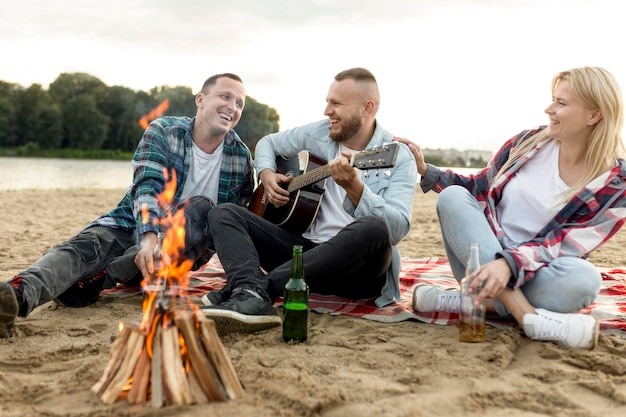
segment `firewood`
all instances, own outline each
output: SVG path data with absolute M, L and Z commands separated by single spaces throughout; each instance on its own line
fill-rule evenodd
M 113 343 L 110 350 L 110 359 L 100 379 L 91 387 L 91 391 L 98 396 L 101 396 L 103 391 L 106 389 L 110 382 L 117 372 L 126 354 L 128 338 L 131 332 L 129 327 L 124 326 Z
M 163 357 L 163 377 L 164 385 L 167 387 L 170 398 L 173 404 L 180 405 L 191 404 L 193 400 L 185 373 L 183 368 L 183 364 L 180 350 L 179 335 L 178 329 L 173 325 L 163 329 L 162 337 L 163 347 L 162 345 Z
M 188 372 L 187 376 L 188 378 L 191 393 L 195 404 L 205 404 L 209 402 L 209 399 L 197 379 L 194 372 Z
M 105 404 L 111 404 L 117 400 L 125 400 L 130 404 L 144 404 L 149 402 L 153 408 L 159 408 L 171 404 L 179 405 L 202 404 L 212 401 L 223 401 L 243 396 L 243 386 L 217 333 L 214 322 L 206 318 L 198 311 L 192 312 L 184 306 L 177 306 L 173 312 L 167 308 L 144 313 L 151 318 L 148 323 L 144 320 L 141 324 L 123 325 L 110 350 L 110 359 L 101 378 L 90 388 Z
M 146 347 L 144 347 L 141 352 L 140 357 L 132 376 L 132 384 L 127 399 L 128 403 L 131 404 L 145 403 L 147 400 L 147 391 L 150 380 L 150 371 L 151 373 L 150 359 Z
M 175 313 L 174 321 L 176 325 L 182 333 L 187 347 L 191 368 L 191 372 L 193 372 L 204 392 L 211 401 L 222 401 L 226 400 L 228 396 L 215 370 L 209 361 L 200 343 L 195 325 L 194 316 L 191 312 L 184 310 L 180 310 Z
M 119 396 L 132 374 L 139 357 L 145 341 L 145 334 L 136 329 L 132 329 L 128 338 L 127 345 L 127 350 L 123 360 L 118 370 L 113 378 L 100 397 L 105 404 L 112 404 Z
M 199 324 L 201 335 L 201 340 L 208 358 L 217 372 L 227 393 L 227 399 L 233 399 L 238 398 L 244 395 L 243 385 L 237 375 L 231 360 L 225 348 L 220 339 L 213 321 L 205 317 L 199 310 L 196 314 L 196 318 Z
M 152 343 L 152 352 L 151 367 L 150 382 L 151 404 L 152 408 L 158 408 L 162 407 L 164 402 L 162 372 L 162 344 L 161 340 L 162 332 L 161 326 L 157 324 L 154 333 Z

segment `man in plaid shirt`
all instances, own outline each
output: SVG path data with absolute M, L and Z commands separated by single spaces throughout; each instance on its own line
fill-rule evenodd
M 184 206 L 186 236 L 183 257 L 195 262 L 204 259 L 212 244 L 206 225 L 207 215 L 213 205 L 229 202 L 244 206 L 248 204 L 255 185 L 250 151 L 233 129 L 239 121 L 245 104 L 245 91 L 242 80 L 237 75 L 226 73 L 209 77 L 195 98 L 197 112 L 195 117 L 163 117 L 153 121 L 145 131 L 133 157 L 133 182 L 116 208 L 93 221 L 74 237 L 50 250 L 31 266 L 8 281 L 0 283 L 0 336 L 9 336 L 16 315 L 25 317 L 37 306 L 52 300 L 70 307 L 80 307 L 96 301 L 102 289 L 141 278 L 149 278 L 155 269 L 154 255 L 160 229 L 159 220 L 168 212 L 172 213 Z M 160 206 L 157 198 L 170 180 L 175 182 L 175 192 L 169 207 Z

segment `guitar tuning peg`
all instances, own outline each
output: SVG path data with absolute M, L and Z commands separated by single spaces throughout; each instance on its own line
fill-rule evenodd
M 384 172 L 385 175 L 389 177 L 391 174 L 391 173 L 390 169 L 386 169 Z
M 369 170 L 366 170 L 364 173 L 364 177 L 367 178 L 369 178 Z
M 376 169 L 376 174 L 374 174 L 378 177 L 380 173 L 380 169 Z

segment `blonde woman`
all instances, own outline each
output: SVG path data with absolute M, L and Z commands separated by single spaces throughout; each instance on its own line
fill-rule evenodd
M 480 285 L 484 285 L 477 299 L 487 299 L 488 311 L 506 317 L 513 317 L 530 339 L 554 342 L 567 347 L 593 349 L 598 339 L 598 322 L 594 317 L 576 312 L 591 305 L 600 290 L 601 276 L 593 264 L 585 260 L 588 254 L 602 245 L 623 226 L 626 215 L 626 165 L 621 135 L 624 113 L 621 91 L 614 77 L 601 67 L 581 67 L 558 73 L 552 81 L 552 102 L 545 110 L 549 118 L 549 125 L 522 132 L 506 142 L 486 167 L 474 175 L 464 176 L 426 164 L 420 147 L 405 139 L 396 139 L 407 144 L 415 155 L 423 191 L 439 192 L 437 207 L 446 252 L 454 275 L 459 282 L 463 277 L 470 242 L 479 242 L 481 267 L 471 287 L 475 290 Z M 440 311 L 459 312 L 459 292 L 444 291 L 428 286 L 419 286 L 414 290 L 413 305 L 418 312 Z

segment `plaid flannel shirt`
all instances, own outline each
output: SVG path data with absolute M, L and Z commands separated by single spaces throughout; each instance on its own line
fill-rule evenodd
M 504 248 L 495 258 L 505 258 L 513 273 L 508 285 L 509 288 L 516 288 L 531 280 L 539 269 L 558 257 L 569 256 L 584 258 L 611 238 L 623 225 L 626 218 L 626 172 L 626 161 L 618 159 L 615 166 L 592 181 L 565 204 L 563 208 L 545 226 L 533 239 L 514 248 Z M 484 208 L 485 215 L 497 238 L 503 243 L 504 232 L 495 212 L 507 182 L 548 142 L 543 142 L 523 156 L 494 182 L 495 176 L 507 160 L 513 149 L 532 136 L 546 127 L 542 126 L 531 130 L 526 130 L 508 140 L 493 157 L 487 166 L 473 175 L 464 176 L 429 165 L 428 172 L 421 180 L 421 187 L 424 192 L 431 190 L 439 192 L 449 185 L 460 185 L 469 190 Z
M 158 220 L 165 215 L 165 210 L 174 211 L 179 203 L 190 168 L 192 153 L 192 129 L 195 118 L 166 116 L 152 121 L 141 138 L 132 160 L 133 174 L 133 182 L 116 208 L 90 223 L 86 228 L 98 225 L 128 230 L 137 229 L 138 238 L 145 232 L 159 232 Z M 250 202 L 255 183 L 251 152 L 235 132 L 232 130 L 225 136 L 219 183 L 217 204 L 229 202 L 245 206 Z M 162 193 L 168 180 L 175 176 L 176 183 L 175 195 L 166 210 L 158 205 L 157 196 Z M 147 222 L 142 221 L 142 210 L 145 206 L 148 214 Z

